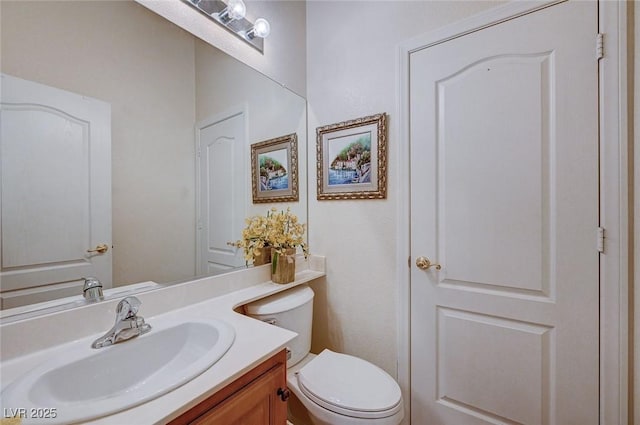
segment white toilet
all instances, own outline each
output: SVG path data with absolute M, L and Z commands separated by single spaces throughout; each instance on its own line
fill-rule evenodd
M 291 356 L 287 364 L 287 386 L 306 409 L 309 417 L 314 425 L 398 425 L 404 416 L 402 395 L 399 387 L 395 380 L 383 370 L 360 358 L 325 350 L 318 355 L 310 354 L 313 304 L 314 291 L 305 284 L 244 306 L 248 315 L 298 333 L 297 337 L 290 343 Z

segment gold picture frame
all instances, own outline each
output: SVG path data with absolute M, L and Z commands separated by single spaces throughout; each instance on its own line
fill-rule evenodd
M 294 202 L 299 200 L 298 179 L 298 159 L 297 134 L 293 133 L 288 135 L 253 144 L 251 146 L 252 191 L 254 203 Z
M 378 199 L 386 199 L 387 185 L 387 117 L 386 112 L 374 115 L 316 128 L 317 138 L 317 200 Z

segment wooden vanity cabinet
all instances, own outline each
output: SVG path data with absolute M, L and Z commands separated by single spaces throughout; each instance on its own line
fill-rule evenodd
M 284 350 L 259 365 L 235 381 L 169 423 L 169 425 L 184 425 L 189 424 L 200 425 L 285 425 L 287 417 L 287 399 L 289 394 L 286 388 L 286 352 Z

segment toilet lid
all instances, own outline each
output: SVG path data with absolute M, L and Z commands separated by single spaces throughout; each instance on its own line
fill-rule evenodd
M 321 406 L 336 413 L 359 418 L 375 418 L 391 416 L 401 408 L 401 391 L 395 380 L 380 368 L 368 362 L 356 357 L 325 350 L 298 372 L 298 381 L 301 391 L 312 400 Z

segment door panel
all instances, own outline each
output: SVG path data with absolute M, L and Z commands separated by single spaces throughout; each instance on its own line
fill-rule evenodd
M 549 145 L 548 122 L 549 100 L 548 70 L 551 65 L 548 54 L 529 56 L 503 56 L 488 58 L 436 83 L 438 103 L 436 113 L 440 117 L 436 144 L 439 172 L 437 192 L 441 197 L 436 219 L 441 251 L 436 257 L 447 264 L 445 282 L 519 293 L 544 294 L 548 279 L 543 279 L 545 268 L 548 274 L 549 211 L 550 195 Z M 509 125 L 482 125 L 496 117 L 508 117 Z M 464 175 L 472 175 L 473 179 L 459 179 Z M 487 196 L 487 192 L 501 194 L 497 196 Z M 475 211 L 472 221 L 468 211 Z M 473 104 L 466 103 L 473 98 Z
M 8 308 L 70 295 L 81 295 L 82 277 L 96 276 L 106 288 L 111 287 L 111 250 L 104 253 L 86 252 L 101 243 L 111 246 L 111 180 L 110 105 L 101 101 L 33 82 L 2 75 L 1 144 L 2 163 L 1 180 L 2 201 L 1 210 L 2 308 Z
M 489 315 L 437 307 L 437 367 L 438 381 L 437 396 L 441 403 L 450 409 L 474 416 L 481 412 L 486 416 L 505 419 L 524 424 L 541 424 L 548 415 L 548 403 L 542 395 L 549 392 L 551 343 L 555 336 L 553 329 L 547 326 L 496 317 Z
M 2 155 L 9 160 L 3 162 L 3 178 L 10 182 L 3 189 L 3 246 L 11 248 L 3 250 L 3 267 L 15 267 L 54 262 L 77 260 L 78 252 L 83 252 L 88 248 L 89 234 L 88 221 L 89 211 L 89 168 L 80 164 L 89 164 L 88 140 L 88 124 L 49 107 L 38 106 L 28 109 L 23 105 L 18 106 L 8 105 L 2 111 L 3 118 L 2 135 L 4 141 Z M 39 244 L 42 234 L 48 234 L 52 244 Z M 49 219 L 45 221 L 39 218 L 43 210 L 48 211 Z M 12 143 L 7 139 L 19 139 L 21 143 Z M 69 192 L 80 196 L 69 197 Z
M 598 258 L 595 237 L 598 220 L 598 163 L 597 64 L 594 52 L 597 18 L 596 2 L 565 2 L 410 54 L 411 222 L 411 257 L 426 256 L 443 269 L 411 267 L 411 331 L 412 423 L 436 425 L 497 424 L 594 424 L 598 422 Z

